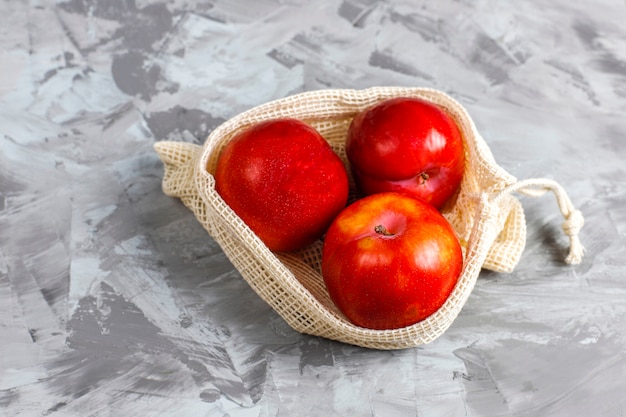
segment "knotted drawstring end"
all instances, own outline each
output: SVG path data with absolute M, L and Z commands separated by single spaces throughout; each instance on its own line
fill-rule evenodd
M 505 188 L 497 194 L 496 198 L 500 198 L 512 192 L 517 192 L 527 196 L 536 197 L 543 195 L 547 191 L 552 191 L 556 197 L 559 208 L 566 221 L 562 225 L 564 233 L 570 238 L 570 245 L 569 252 L 565 259 L 566 264 L 575 265 L 581 263 L 585 250 L 579 238 L 579 233 L 584 224 L 584 218 L 580 210 L 575 209 L 565 190 L 556 182 L 550 179 L 538 178 L 519 181 Z
M 573 210 L 566 219 L 562 226 L 564 233 L 570 238 L 570 244 L 569 253 L 565 259 L 566 264 L 576 265 L 581 263 L 585 250 L 585 249 L 580 240 L 578 235 L 584 224 L 584 218 L 582 214 L 579 210 Z

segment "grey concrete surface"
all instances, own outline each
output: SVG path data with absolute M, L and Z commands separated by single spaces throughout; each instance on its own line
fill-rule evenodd
M 477 1 L 279 0 L 105 0 L 33 1 L 0 0 L 0 416 L 27 416 L 616 416 L 626 415 L 626 123 L 626 6 L 623 1 L 538 0 L 530 2 Z M 161 193 L 162 166 L 151 146 L 164 139 L 200 143 L 219 123 L 258 104 L 295 93 L 323 88 L 363 88 L 376 85 L 430 86 L 449 93 L 466 106 L 500 165 L 519 178 L 546 177 L 560 182 L 587 220 L 580 237 L 588 252 L 578 267 L 562 263 L 568 242 L 560 229 L 562 218 L 552 197 L 521 198 L 528 221 L 528 243 L 519 265 L 512 274 L 482 273 L 470 298 L 452 327 L 433 343 L 417 348 L 383 353 L 295 333 L 244 282 L 185 206 Z

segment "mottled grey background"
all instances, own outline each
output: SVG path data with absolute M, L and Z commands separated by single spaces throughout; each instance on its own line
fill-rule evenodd
M 441 1 L 163 0 L 0 1 L 0 416 L 268 416 L 622 416 L 626 414 L 626 166 L 626 6 L 623 1 L 538 0 L 530 2 L 445 0 Z M 439 340 L 419 348 L 389 352 L 363 349 L 295 333 L 249 289 L 183 204 L 160 193 L 162 166 L 151 146 L 163 139 L 201 143 L 211 130 L 235 114 L 272 99 L 319 88 L 363 88 L 375 85 L 429 86 L 448 92 L 466 106 L 501 166 L 520 178 L 549 177 L 561 183 L 587 218 L 581 237 L 588 251 L 581 265 L 573 267 L 561 263 L 568 242 L 560 229 L 562 218 L 552 197 L 522 198 L 528 221 L 528 242 L 522 260 L 513 274 L 483 273 L 458 319 Z

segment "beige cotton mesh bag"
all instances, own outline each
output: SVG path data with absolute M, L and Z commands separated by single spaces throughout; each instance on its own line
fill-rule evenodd
M 296 331 L 360 346 L 378 349 L 398 349 L 412 347 L 433 341 L 447 329 L 459 313 L 473 288 L 481 268 L 510 273 L 517 264 L 525 245 L 526 227 L 523 208 L 512 192 L 536 196 L 548 190 L 553 191 L 565 220 L 562 228 L 570 238 L 570 252 L 565 261 L 574 264 L 580 262 L 583 250 L 577 235 L 584 222 L 581 213 L 575 209 L 563 189 L 554 181 L 543 179 L 519 181 L 496 164 L 491 152 L 463 107 L 448 95 L 434 89 L 393 87 L 376 87 L 363 90 L 335 89 L 306 92 L 267 103 L 235 116 L 215 129 L 202 146 L 181 142 L 162 141 L 155 144 L 155 148 L 164 164 L 163 192 L 179 199 L 195 214 L 198 221 L 219 244 L 231 262 L 257 294 L 264 300 Z M 456 286 L 444 305 L 427 319 L 408 327 L 391 330 L 374 330 L 358 327 L 350 323 L 334 305 L 326 291 L 320 271 L 322 241 L 297 252 L 287 253 L 272 253 L 215 192 L 213 173 L 220 152 L 233 136 L 255 123 L 274 118 L 291 117 L 299 119 L 315 127 L 347 164 L 344 148 L 345 135 L 353 116 L 358 112 L 382 100 L 400 96 L 422 98 L 440 106 L 454 118 L 464 136 L 466 156 L 466 171 L 457 196 L 442 211 L 457 233 L 464 251 L 464 267 Z

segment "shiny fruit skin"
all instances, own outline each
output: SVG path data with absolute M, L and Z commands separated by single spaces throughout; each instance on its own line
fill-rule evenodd
M 233 210 L 272 251 L 288 251 L 300 249 L 321 237 L 334 218 L 346 206 L 348 195 L 348 177 L 344 164 L 317 130 L 301 121 L 288 118 L 281 118 L 258 123 L 239 133 L 228 143 L 219 156 L 215 173 L 215 190 Z
M 463 139 L 458 127 L 452 118 L 441 108 L 427 101 L 417 98 L 399 97 L 383 101 L 357 114 L 351 123 L 346 141 L 346 150 L 353 175 L 360 191 L 366 195 L 389 191 L 401 192 L 420 199 L 440 208 L 454 195 L 462 179 L 465 165 Z
M 322 258 L 322 275 L 330 296 L 335 304 L 354 325 L 372 329 L 396 329 L 417 323 L 434 313 L 446 300 L 454 288 L 463 268 L 463 257 L 459 242 L 453 229 L 443 216 L 432 206 L 416 199 L 397 193 L 379 193 L 358 200 L 343 210 L 331 225 L 324 239 Z

